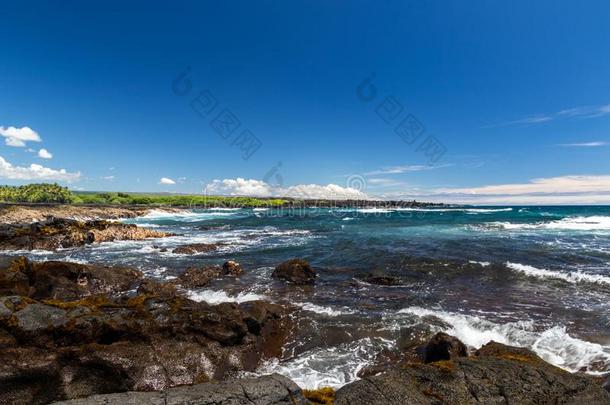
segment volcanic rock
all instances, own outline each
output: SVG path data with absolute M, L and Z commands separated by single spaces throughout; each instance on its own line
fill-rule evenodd
M 316 271 L 312 268 L 308 262 L 302 259 L 292 259 L 282 263 L 276 267 L 272 274 L 272 277 L 281 279 L 299 285 L 311 284 L 315 283 L 316 276 Z

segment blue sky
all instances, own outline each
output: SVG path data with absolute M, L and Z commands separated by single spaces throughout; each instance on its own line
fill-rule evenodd
M 593 0 L 582 4 L 564 1 L 510 2 L 488 1 L 278 1 L 174 2 L 162 6 L 148 2 L 3 2 L 0 30 L 0 136 L 0 175 L 2 183 L 13 184 L 56 180 L 75 189 L 100 190 L 192 192 L 273 195 L 317 196 L 325 194 L 483 203 L 610 203 L 610 2 Z M 401 122 L 417 123 L 400 136 Z

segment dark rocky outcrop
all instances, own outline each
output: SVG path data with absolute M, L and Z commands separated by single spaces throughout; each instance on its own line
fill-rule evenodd
M 35 299 L 52 299 L 73 300 L 96 294 L 114 294 L 128 290 L 136 283 L 141 281 L 142 273 L 133 269 L 119 266 L 87 265 L 77 263 L 57 261 L 33 262 L 24 257 L 11 258 L 5 257 L 0 259 L 0 295 L 17 295 Z
M 0 227 L 0 250 L 32 250 L 36 249 L 47 250 L 56 250 L 62 248 L 78 247 L 97 242 L 102 242 L 118 240 L 138 240 L 168 236 L 170 234 L 144 228 L 140 228 L 133 224 L 125 224 L 100 220 L 81 221 L 72 219 L 60 218 L 50 218 L 44 221 L 27 224 L 5 224 Z
M 452 360 L 461 357 L 468 357 L 468 352 L 466 346 L 458 339 L 443 332 L 439 332 L 426 344 L 424 352 L 424 362 L 427 363 L 444 360 Z
M 223 379 L 242 371 L 254 371 L 262 359 L 279 355 L 290 330 L 289 319 L 284 308 L 278 305 L 258 301 L 239 304 L 227 303 L 216 305 L 193 301 L 179 295 L 173 286 L 142 279 L 139 272 L 127 269 L 110 272 L 110 268 L 59 262 L 33 263 L 23 257 L 0 263 L 0 283 L 3 295 L 0 299 L 0 403 L 29 403 L 38 404 L 96 394 L 136 390 L 158 390 L 180 385 Z M 138 293 L 125 294 L 139 282 Z
M 272 274 L 272 277 L 281 279 L 299 285 L 314 284 L 316 277 L 316 271 L 312 268 L 308 262 L 302 259 L 292 259 L 282 263 L 276 267 Z
M 241 266 L 238 262 L 231 260 L 224 262 L 222 267 L 224 276 L 225 275 L 234 276 L 239 276 L 243 274 L 243 270 Z
M 97 205 L 93 206 L 77 205 L 35 204 L 0 204 L 0 223 L 5 224 L 19 224 L 39 222 L 43 222 L 51 218 L 68 218 L 77 219 L 82 221 L 95 220 L 114 220 L 122 218 L 131 218 L 144 215 L 150 212 L 152 208 L 116 206 L 107 206 Z M 169 207 L 165 207 L 163 211 L 176 212 L 181 210 Z
M 610 404 L 610 396 L 596 379 L 584 375 L 572 374 L 546 363 L 535 354 L 527 349 L 510 347 L 493 342 L 480 349 L 475 357 L 461 357 L 424 364 L 418 363 L 407 363 L 379 375 L 368 377 L 343 387 L 337 391 L 335 405 L 362 403 L 405 404 L 491 404 L 495 403 L 524 404 Z
M 243 405 L 305 405 L 309 403 L 304 397 L 299 387 L 289 379 L 277 374 L 267 376 L 252 378 L 232 380 L 216 383 L 204 383 L 186 387 L 178 387 L 159 392 L 127 392 L 118 394 L 100 395 L 87 398 L 55 403 L 65 405 L 122 405 L 127 404 L 178 405 L 182 404 L 215 405 L 220 404 Z
M 394 286 L 402 284 L 401 280 L 397 277 L 386 275 L 364 274 L 357 277 L 360 281 L 370 284 L 388 286 Z
M 197 243 L 195 244 L 191 244 L 180 246 L 174 249 L 173 249 L 172 253 L 189 255 L 208 252 L 212 251 L 217 250 L 220 245 L 216 244 Z
M 226 276 L 235 277 L 239 276 L 244 273 L 238 262 L 232 261 L 227 261 L 221 266 L 217 265 L 207 266 L 200 268 L 194 267 L 190 267 L 176 279 L 172 282 L 186 288 L 199 288 L 204 286 L 214 279 Z

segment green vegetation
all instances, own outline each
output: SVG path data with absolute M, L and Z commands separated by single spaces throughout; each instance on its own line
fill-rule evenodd
M 62 203 L 85 204 L 116 205 L 154 205 L 183 207 L 187 206 L 208 207 L 225 207 L 229 208 L 248 207 L 278 207 L 288 202 L 283 199 L 264 199 L 248 197 L 231 197 L 196 195 L 178 195 L 143 193 L 103 192 L 99 193 L 87 192 L 73 192 L 56 184 L 31 184 L 23 186 L 0 186 L 0 202 L 20 203 Z
M 67 203 L 72 202 L 73 194 L 66 187 L 62 187 L 56 184 L 31 184 L 17 187 L 11 186 L 0 186 L 0 201 L 5 202 L 45 203 Z
M 287 201 L 282 199 L 264 199 L 248 197 L 231 197 L 196 195 L 173 195 L 130 193 L 131 194 L 110 192 L 98 193 L 90 193 L 76 192 L 74 202 L 77 203 L 91 204 L 134 205 L 153 205 L 176 206 L 192 206 L 225 207 L 229 208 L 234 207 L 273 207 L 283 205 Z

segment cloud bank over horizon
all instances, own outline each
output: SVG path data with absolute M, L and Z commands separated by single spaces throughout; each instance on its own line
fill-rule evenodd
M 334 184 L 323 185 L 313 184 L 302 184 L 286 187 L 277 186 L 271 185 L 261 180 L 238 178 L 233 179 L 216 179 L 206 185 L 204 189 L 204 193 L 233 196 L 270 197 L 287 197 L 309 199 L 345 199 L 366 200 L 371 198 L 367 194 L 355 188 L 349 187 L 344 187 Z

